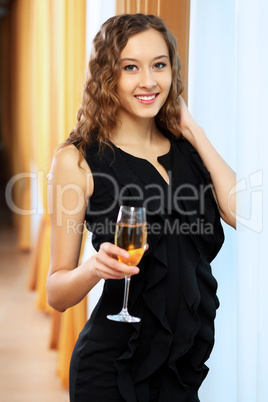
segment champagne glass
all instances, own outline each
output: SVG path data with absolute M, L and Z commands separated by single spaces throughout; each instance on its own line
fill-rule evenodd
M 147 240 L 146 215 L 146 209 L 142 207 L 121 206 L 118 215 L 115 233 L 115 244 L 129 252 L 130 256 L 129 258 L 118 257 L 118 260 L 130 266 L 137 266 L 141 259 L 144 253 Z M 125 275 L 125 284 L 123 306 L 121 312 L 115 315 L 108 315 L 107 318 L 114 321 L 131 323 L 132 322 L 139 322 L 141 318 L 132 316 L 128 313 L 128 299 L 131 276 Z

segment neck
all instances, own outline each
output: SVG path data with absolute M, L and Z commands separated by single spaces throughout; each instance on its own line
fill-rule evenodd
M 151 119 L 134 119 L 136 120 L 128 119 L 122 119 L 121 123 L 117 129 L 115 129 L 111 136 L 111 141 L 118 145 L 127 143 L 128 144 L 144 144 L 144 145 L 152 143 L 154 137 L 158 134 L 158 130 L 155 123 L 155 119 L 153 118 Z

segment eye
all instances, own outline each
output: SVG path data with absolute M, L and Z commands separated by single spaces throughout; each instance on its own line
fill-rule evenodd
M 164 69 L 162 68 L 166 67 L 167 64 L 163 62 L 159 62 L 155 64 L 154 67 L 154 68 L 159 69 Z
M 128 65 L 124 67 L 123 66 L 123 70 L 131 72 L 135 71 L 137 68 L 137 66 L 133 65 Z

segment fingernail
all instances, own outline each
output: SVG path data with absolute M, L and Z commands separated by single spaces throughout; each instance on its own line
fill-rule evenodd
M 138 274 L 140 270 L 138 270 L 140 269 L 136 267 L 133 271 L 133 274 Z
M 130 255 L 127 251 L 125 252 L 124 253 L 123 257 L 128 258 L 130 257 Z

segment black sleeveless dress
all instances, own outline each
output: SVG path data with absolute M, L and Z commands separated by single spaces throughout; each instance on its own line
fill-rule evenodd
M 205 363 L 211 352 L 214 342 L 214 319 L 219 303 L 216 294 L 217 284 L 211 272 L 210 263 L 219 251 L 224 239 L 219 213 L 211 190 L 209 174 L 196 151 L 185 139 L 170 139 L 170 151 L 157 159 L 169 173 L 169 186 L 157 170 L 146 160 L 132 156 L 111 144 L 105 147 L 102 157 L 98 152 L 98 146 L 95 142 L 88 148 L 86 158 L 94 177 L 94 192 L 89 202 L 86 215 L 87 228 L 93 233 L 92 242 L 97 251 L 103 241 L 112 242 L 119 205 L 146 205 L 147 213 L 149 247 L 139 265 L 140 273 L 132 277 L 129 298 L 129 310 L 131 314 L 141 317 L 141 322 L 133 324 L 113 322 L 106 318 L 107 314 L 116 314 L 122 309 L 124 280 L 106 280 L 102 294 L 98 303 L 80 335 L 73 352 L 70 367 L 70 402 L 199 402 L 198 390 L 208 371 Z

